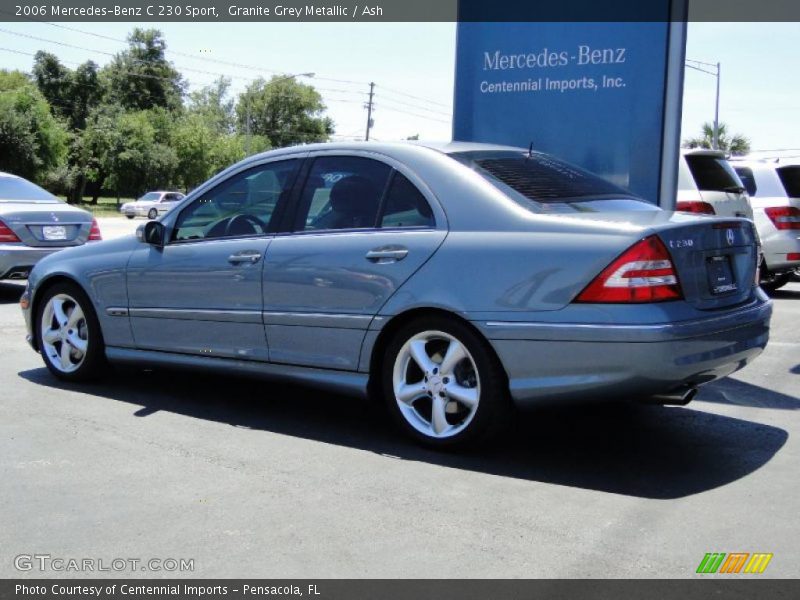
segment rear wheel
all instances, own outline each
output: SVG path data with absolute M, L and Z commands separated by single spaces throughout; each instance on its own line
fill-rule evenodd
M 134 219 L 135 215 L 128 214 L 124 215 L 129 219 Z
M 152 220 L 156 219 L 158 217 L 158 213 L 157 209 L 153 208 L 149 210 L 148 214 L 148 218 Z
M 384 396 L 389 411 L 401 429 L 426 446 L 440 448 L 463 446 L 490 439 L 502 430 L 507 423 L 511 409 L 505 372 L 487 342 L 466 325 L 455 320 L 428 317 L 415 320 L 400 330 L 387 348 L 384 356 L 382 377 Z
M 792 276 L 792 272 L 775 274 L 767 272 L 762 277 L 760 285 L 766 292 L 772 292 L 786 285 L 791 280 Z
M 46 366 L 58 378 L 70 381 L 84 381 L 98 377 L 101 373 L 105 364 L 104 345 L 98 320 L 90 301 L 83 291 L 77 285 L 66 282 L 58 282 L 46 291 L 40 303 L 37 318 L 38 344 Z

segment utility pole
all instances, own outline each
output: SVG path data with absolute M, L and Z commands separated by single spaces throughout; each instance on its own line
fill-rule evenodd
M 367 123 L 366 128 L 365 141 L 369 141 L 370 130 L 372 126 L 372 119 L 373 101 L 375 82 L 370 82 L 369 102 L 366 104 L 367 112 Z
M 719 148 L 719 108 L 720 90 L 721 68 L 721 62 L 716 62 L 716 92 L 715 115 L 714 126 L 713 149 L 718 150 Z
M 715 77 L 716 81 L 715 113 L 714 120 L 712 140 L 712 148 L 716 150 L 719 149 L 719 113 L 720 91 L 721 69 L 721 62 L 715 63 L 717 64 L 688 59 L 685 62 L 686 67 L 702 72 Z M 712 68 L 715 70 L 708 70 Z

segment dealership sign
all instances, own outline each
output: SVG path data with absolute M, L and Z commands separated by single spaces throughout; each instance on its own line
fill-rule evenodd
M 637 193 L 648 200 L 669 207 L 675 202 L 686 22 L 666 21 L 614 23 L 557 22 L 553 23 L 492 23 L 462 22 L 458 24 L 453 139 L 507 144 L 547 152 L 579 165 Z M 666 11 L 674 10 L 669 0 L 662 0 Z

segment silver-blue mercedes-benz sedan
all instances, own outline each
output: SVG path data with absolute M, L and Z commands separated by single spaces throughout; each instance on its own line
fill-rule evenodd
M 411 144 L 353 143 L 300 146 L 256 155 L 234 165 L 195 190 L 163 218 L 141 225 L 136 236 L 64 250 L 41 261 L 33 270 L 21 301 L 31 342 L 55 377 L 80 381 L 103 374 L 108 362 L 201 369 L 272 377 L 382 400 L 401 428 L 424 444 L 440 447 L 474 443 L 500 431 L 515 407 L 590 399 L 636 399 L 668 403 L 687 403 L 699 386 L 738 370 L 759 355 L 767 343 L 772 304 L 757 285 L 757 238 L 750 220 L 694 216 L 664 211 L 599 177 L 547 155 L 509 147 L 456 143 L 435 147 Z

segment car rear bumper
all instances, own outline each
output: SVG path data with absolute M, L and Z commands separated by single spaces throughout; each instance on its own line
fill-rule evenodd
M 0 279 L 12 278 L 15 279 L 26 279 L 31 268 L 41 259 L 64 248 L 59 247 L 35 248 L 21 244 L 0 244 Z M 24 276 L 20 276 L 16 274 L 24 274 Z
M 766 237 L 762 241 L 762 250 L 767 268 L 772 272 L 776 273 L 790 271 L 800 266 L 800 261 L 796 260 L 791 261 L 787 259 L 787 255 L 800 253 L 800 233 L 796 230 L 785 230 L 775 232 Z
M 698 386 L 728 375 L 745 366 L 763 351 L 767 343 L 772 306 L 770 301 L 759 301 L 724 315 L 684 322 L 647 325 L 494 322 L 476 323 L 492 344 L 508 374 L 511 397 L 521 407 L 552 402 L 592 400 L 640 398 Z

